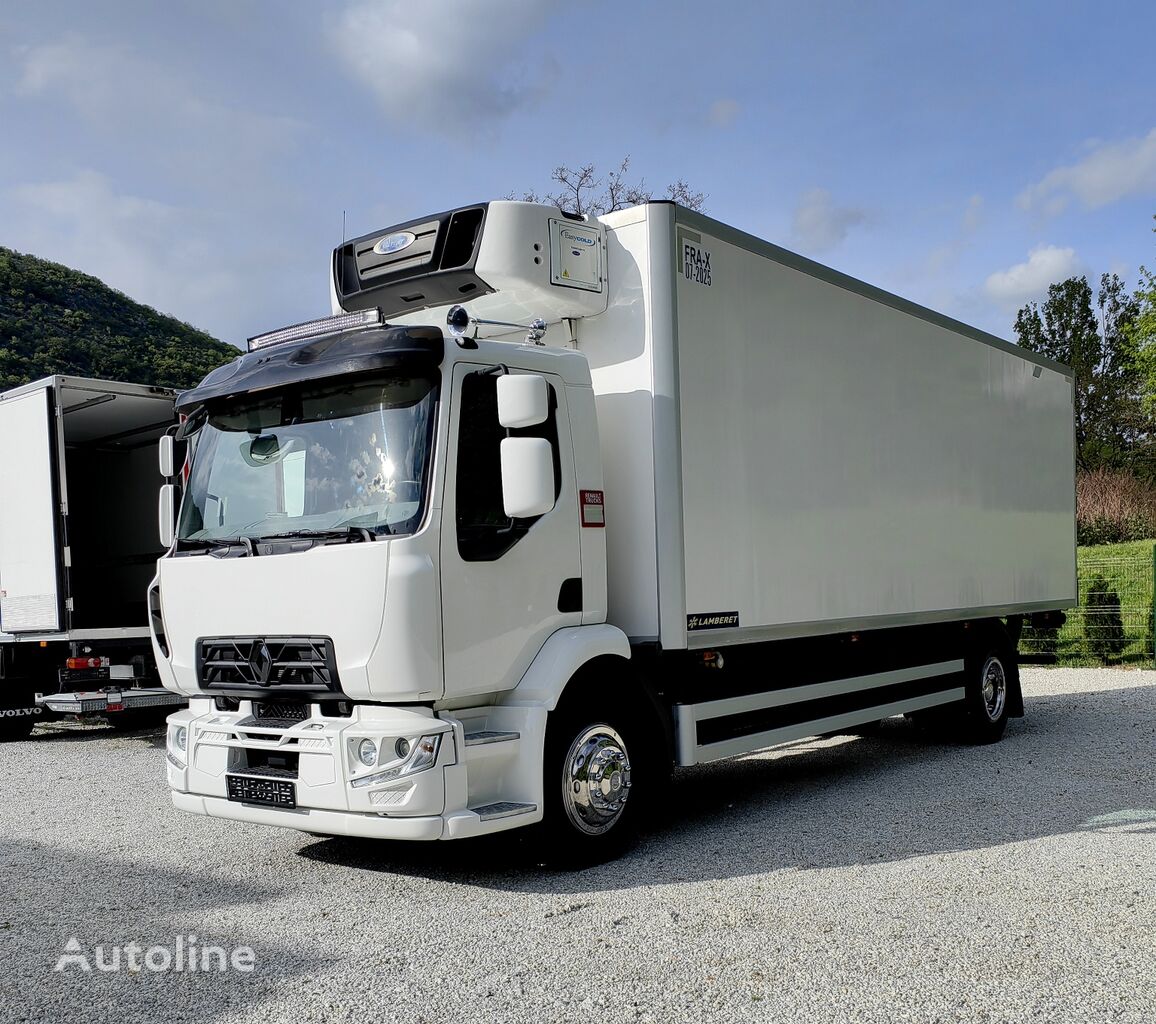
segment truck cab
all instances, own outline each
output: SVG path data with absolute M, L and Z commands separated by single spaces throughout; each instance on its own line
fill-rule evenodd
M 253 340 L 248 351 L 177 400 L 189 453 L 176 527 L 150 592 L 157 650 L 166 684 L 190 699 L 190 709 L 170 718 L 169 775 L 177 805 L 202 813 L 287 824 L 317 832 L 421 838 L 478 834 L 542 819 L 541 761 L 546 716 L 561 695 L 556 673 L 630 652 L 625 634 L 607 624 L 603 493 L 597 422 L 588 361 L 573 349 L 535 344 L 518 325 L 464 323 L 464 330 L 416 324 L 372 306 Z M 553 210 L 555 223 L 539 225 L 548 239 L 573 224 Z M 589 308 L 588 287 L 571 310 L 555 301 L 554 315 Z M 385 248 L 370 239 L 344 248 L 374 252 Z M 347 252 L 338 251 L 335 280 L 340 283 Z M 373 301 L 388 301 L 391 289 L 378 289 Z M 461 222 L 460 211 L 438 221 Z

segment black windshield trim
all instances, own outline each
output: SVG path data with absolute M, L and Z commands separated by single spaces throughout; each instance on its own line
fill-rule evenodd
M 386 327 L 349 331 L 294 344 L 288 343 L 250 352 L 210 373 L 197 387 L 182 393 L 176 401 L 177 412 L 190 416 L 207 403 L 305 383 L 320 382 L 331 377 L 351 377 L 393 371 L 416 375 L 438 369 L 444 357 L 444 339 L 440 329 L 432 327 Z

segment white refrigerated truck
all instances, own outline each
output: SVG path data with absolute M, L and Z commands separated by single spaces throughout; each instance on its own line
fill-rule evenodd
M 178 398 L 192 455 L 178 516 L 172 484 L 162 487 L 160 525 L 167 547 L 151 591 L 156 656 L 164 684 L 191 702 L 168 720 L 168 777 L 175 805 L 190 812 L 332 834 L 430 840 L 474 836 L 530 824 L 576 857 L 613 850 L 661 795 L 672 766 L 693 765 L 905 714 L 938 716 L 973 741 L 994 741 L 1023 709 L 1015 649 L 1023 621 L 1050 622 L 1076 600 L 1072 375 L 1067 368 L 671 203 L 653 203 L 591 219 L 524 202 L 491 202 L 409 222 L 344 243 L 332 256 L 334 316 L 251 339 L 248 352 Z M 164 442 L 160 461 L 172 475 L 171 442 Z
M 176 427 L 175 392 L 165 388 L 56 375 L 0 393 L 0 739 L 25 737 L 36 723 L 59 714 L 106 715 L 113 724 L 138 724 L 147 710 L 183 705 L 184 699 L 158 685 L 150 643 L 145 596 L 160 548 L 151 514 L 156 484 L 156 446 L 159 435 Z

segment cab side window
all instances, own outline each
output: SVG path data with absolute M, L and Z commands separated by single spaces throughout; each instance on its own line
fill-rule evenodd
M 463 377 L 458 443 L 456 486 L 456 523 L 458 550 L 463 561 L 496 561 L 521 540 L 540 517 L 513 519 L 504 514 L 501 482 L 500 443 L 507 436 L 541 437 L 549 441 L 554 457 L 555 498 L 560 493 L 561 481 L 559 446 L 556 420 L 557 401 L 554 389 L 550 387 L 550 413 L 545 422 L 537 426 L 508 431 L 498 423 L 497 374 L 483 369 Z

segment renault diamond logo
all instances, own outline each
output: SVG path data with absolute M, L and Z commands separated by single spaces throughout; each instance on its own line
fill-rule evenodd
M 249 662 L 256 683 L 264 684 L 268 682 L 273 668 L 273 658 L 267 643 L 261 642 L 254 645 L 250 655 Z

